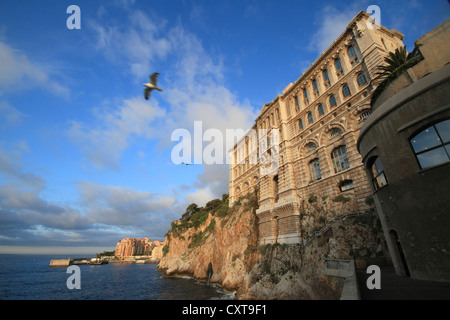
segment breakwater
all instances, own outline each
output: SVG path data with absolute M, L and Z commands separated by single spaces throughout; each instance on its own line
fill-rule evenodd
M 72 258 L 62 259 L 52 259 L 50 262 L 50 267 L 66 267 L 72 265 L 100 265 L 109 263 L 124 264 L 156 264 L 161 261 L 158 259 L 145 256 L 138 256 L 136 257 L 129 257 L 126 259 L 119 259 L 115 257 L 88 258 L 76 258 L 70 259 Z

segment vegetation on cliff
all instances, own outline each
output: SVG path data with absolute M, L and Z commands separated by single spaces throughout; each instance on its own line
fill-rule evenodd
M 221 219 L 221 225 L 224 225 L 232 215 L 232 213 L 242 208 L 244 210 L 250 210 L 254 214 L 258 206 L 257 193 L 256 195 L 257 189 L 255 191 L 239 198 L 231 208 L 229 206 L 228 194 L 223 194 L 221 199 L 215 199 L 210 201 L 203 207 L 198 207 L 198 205 L 194 203 L 190 204 L 182 215 L 180 220 L 176 220 L 171 223 L 171 229 L 166 233 L 165 237 L 170 240 L 171 237 L 179 238 L 185 241 L 183 234 L 190 229 L 195 231 L 211 216 Z M 195 232 L 190 239 L 189 248 L 195 248 L 203 244 L 208 237 L 215 232 L 216 219 L 212 219 L 209 224 L 204 230 Z M 163 255 L 167 254 L 169 250 L 169 246 L 167 244 L 163 249 Z
M 187 275 L 199 280 L 209 281 L 218 284 L 231 291 L 244 289 L 248 287 L 248 274 L 258 259 L 260 254 L 257 249 L 258 233 L 256 211 L 258 203 L 256 193 L 251 193 L 239 199 L 229 208 L 228 195 L 223 195 L 221 199 L 216 199 L 209 202 L 203 207 L 199 207 L 195 204 L 190 204 L 179 220 L 174 221 L 171 228 L 166 235 L 166 244 L 163 250 L 163 256 L 158 268 L 165 271 L 167 276 L 180 275 Z

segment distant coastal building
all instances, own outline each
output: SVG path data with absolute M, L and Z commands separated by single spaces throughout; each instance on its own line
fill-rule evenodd
M 388 53 L 402 46 L 403 35 L 397 31 L 369 24 L 370 15 L 361 11 L 350 22 L 345 30 L 295 82 L 290 84 L 271 102 L 264 105 L 251 130 L 230 151 L 231 163 L 230 168 L 229 199 L 231 205 L 241 197 L 257 188 L 259 193 L 259 207 L 257 211 L 260 244 L 273 243 L 299 243 L 303 240 L 301 232 L 301 214 L 309 198 L 313 194 L 323 197 L 334 197 L 342 195 L 353 200 L 355 212 L 361 212 L 369 209 L 366 198 L 372 194 L 366 175 L 364 166 L 356 145 L 361 127 L 372 111 L 370 103 L 372 94 L 378 83 L 376 67 L 383 63 L 383 59 Z
M 135 256 L 152 255 L 155 248 L 162 248 L 162 241 L 152 241 L 148 238 L 137 239 L 135 238 L 125 238 L 118 242 L 114 252 L 114 256 L 118 258 L 125 258 Z
M 416 41 L 424 60 L 408 69 L 386 87 L 372 105 L 372 113 L 361 128 L 360 135 L 357 146 L 362 156 L 378 213 L 380 217 L 391 258 L 397 274 L 425 280 L 450 281 L 450 199 L 449 195 L 450 175 L 450 20 L 447 21 L 423 36 Z

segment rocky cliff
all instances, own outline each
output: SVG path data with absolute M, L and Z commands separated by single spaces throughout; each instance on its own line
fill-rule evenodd
M 256 249 L 258 237 L 255 210 L 256 198 L 253 194 L 244 202 L 229 208 L 227 197 L 220 200 L 214 200 L 208 203 L 205 208 L 198 208 L 194 205 L 189 206 L 181 220 L 173 221 L 171 230 L 166 234 L 166 244 L 163 250 L 163 255 L 158 268 L 165 271 L 165 274 L 170 276 L 187 275 L 197 279 L 217 284 L 230 291 L 237 291 L 238 294 L 243 293 L 249 285 L 249 279 L 248 274 L 258 259 L 258 253 Z
M 162 250 L 164 243 L 160 241 L 152 241 L 148 238 L 137 239 L 135 238 L 125 238 L 118 242 L 115 249 L 114 254 L 116 258 L 123 259 L 135 256 L 140 256 L 145 255 L 155 259 L 161 259 L 162 254 Z
M 373 210 L 365 212 L 352 212 L 352 201 L 348 198 L 337 197 L 333 199 L 313 197 L 308 202 L 299 218 L 302 226 L 302 243 L 289 245 L 276 243 L 258 246 L 258 231 L 256 214 L 257 200 L 256 195 L 250 195 L 240 200 L 229 210 L 225 199 L 212 201 L 204 208 L 198 208 L 194 205 L 189 206 L 182 218 L 172 223 L 172 228 L 167 234 L 162 258 L 158 267 L 170 276 L 184 275 L 218 284 L 230 291 L 236 291 L 237 299 L 339 299 L 343 287 L 344 279 L 324 275 L 325 259 L 355 259 L 357 266 L 363 267 L 369 263 L 384 264 L 386 249 L 382 231 L 377 215 Z

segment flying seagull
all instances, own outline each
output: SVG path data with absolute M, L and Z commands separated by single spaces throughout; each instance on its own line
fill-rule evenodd
M 186 163 L 182 162 L 182 164 L 188 165 L 192 165 L 190 163 Z
M 163 90 L 157 87 L 157 79 L 159 75 L 159 73 L 155 72 L 157 73 L 154 73 L 149 76 L 150 80 L 150 82 L 148 83 L 144 83 L 142 84 L 146 87 L 144 90 L 144 95 L 146 100 L 148 100 L 150 96 L 151 91 L 154 89 L 155 89 L 159 91 L 163 91 Z

